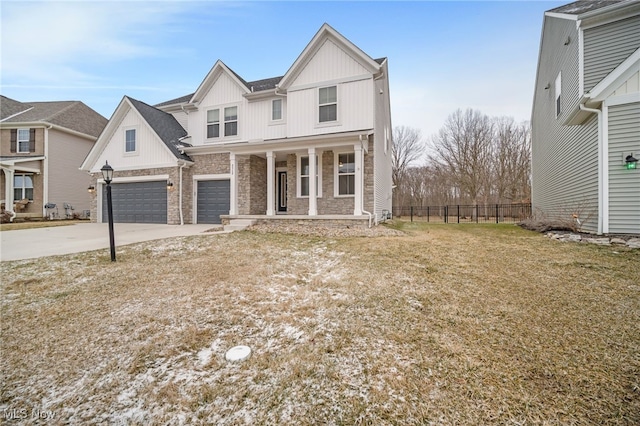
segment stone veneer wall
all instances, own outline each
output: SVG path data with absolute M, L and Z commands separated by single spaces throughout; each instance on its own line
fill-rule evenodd
M 368 143 L 368 154 L 365 153 L 364 158 L 364 197 L 363 201 L 364 209 L 369 212 L 374 213 L 374 156 L 375 154 L 374 149 L 375 145 L 373 139 L 375 135 L 370 135 Z
M 266 214 L 266 160 L 257 156 L 251 155 L 252 156 L 238 158 L 238 214 L 244 215 L 251 214 Z

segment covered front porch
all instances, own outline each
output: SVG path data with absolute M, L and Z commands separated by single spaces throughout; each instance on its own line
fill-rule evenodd
M 43 204 L 42 199 L 43 185 L 40 178 L 42 171 L 42 166 L 45 156 L 27 156 L 23 157 L 13 156 L 11 157 L 0 157 L 0 166 L 2 173 L 0 176 L 0 185 L 4 190 L 4 197 L 0 202 L 1 209 L 9 215 L 9 220 L 12 221 L 17 217 L 43 217 Z
M 230 202 L 228 218 L 249 218 L 257 220 L 295 221 L 310 220 L 356 223 L 364 220 L 367 224 L 372 216 L 367 212 L 368 202 L 372 197 L 365 189 L 373 186 L 364 181 L 373 173 L 366 173 L 373 168 L 372 156 L 369 152 L 369 132 L 352 132 L 343 134 L 317 136 L 313 138 L 288 139 L 280 141 L 246 143 L 228 147 L 230 166 Z

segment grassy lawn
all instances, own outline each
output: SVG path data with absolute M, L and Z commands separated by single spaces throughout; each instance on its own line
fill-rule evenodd
M 111 264 L 107 250 L 33 260 L 2 263 L 1 380 L 0 410 L 50 410 L 56 414 L 52 424 L 392 424 L 621 424 L 640 424 L 640 250 L 554 241 L 512 225 L 439 225 L 399 223 L 405 235 L 369 238 L 313 237 L 248 231 L 170 239 L 118 248 L 118 262 Z M 252 358 L 240 363 L 225 362 L 224 353 L 239 344 L 251 346 Z
M 44 221 L 30 221 L 11 223 L 6 223 L 0 224 L 0 231 L 20 230 L 25 229 L 31 229 L 48 227 L 63 226 L 71 225 L 79 223 L 88 223 L 88 220 L 46 220 Z

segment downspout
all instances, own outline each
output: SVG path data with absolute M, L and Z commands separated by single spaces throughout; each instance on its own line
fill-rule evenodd
M 183 214 L 183 168 L 187 164 L 183 162 L 180 166 L 179 171 L 179 207 L 180 225 L 184 225 Z
M 361 197 L 361 211 L 369 216 L 369 226 L 367 227 L 371 228 L 372 226 L 372 213 L 365 210 L 364 209 L 364 186 L 365 188 L 364 181 L 364 171 L 360 174 L 362 174 L 362 183 L 361 188 L 362 192 Z M 362 157 L 362 167 L 364 170 L 364 148 L 361 152 Z M 359 135 L 360 143 L 363 144 L 362 135 Z
M 43 161 L 43 196 L 43 205 L 42 209 L 43 213 L 43 217 L 46 216 L 46 210 L 44 206 L 45 205 L 50 202 L 48 198 L 49 198 L 49 181 L 48 183 L 49 175 L 49 165 L 48 161 L 49 143 L 49 130 L 54 126 L 49 124 L 49 127 L 45 127 L 44 144 L 44 154 L 45 158 Z
M 601 110 L 592 108 L 586 107 L 584 103 L 580 103 L 579 106 L 580 110 L 597 114 L 598 118 L 598 229 L 597 233 L 602 235 L 604 224 L 604 195 L 605 191 L 604 184 L 604 175 L 603 168 L 604 156 L 602 144 L 603 138 L 604 137 L 602 129 L 603 123 Z

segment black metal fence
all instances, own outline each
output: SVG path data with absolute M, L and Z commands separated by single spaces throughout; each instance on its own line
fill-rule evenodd
M 531 216 L 531 204 L 488 204 L 484 205 L 456 205 L 434 206 L 415 206 L 393 207 L 393 217 L 396 218 L 408 219 L 412 221 L 419 221 L 439 223 L 517 223 Z

